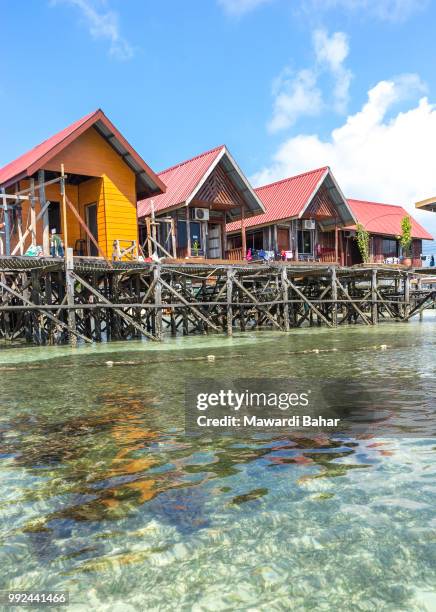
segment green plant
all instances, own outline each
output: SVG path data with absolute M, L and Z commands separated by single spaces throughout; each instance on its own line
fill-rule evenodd
M 401 223 L 401 227 L 402 233 L 400 237 L 400 244 L 403 250 L 404 257 L 410 257 L 412 241 L 412 227 L 411 218 L 407 215 L 403 217 Z
M 370 237 L 369 232 L 365 229 L 363 225 L 357 223 L 356 230 L 356 239 L 358 246 L 360 254 L 362 258 L 363 263 L 369 263 L 369 241 Z
M 199 243 L 196 239 L 193 243 L 192 247 L 194 252 L 194 256 L 198 256 L 199 250 Z

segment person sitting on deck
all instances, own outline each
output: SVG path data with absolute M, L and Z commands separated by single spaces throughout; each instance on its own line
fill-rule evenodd
M 64 257 L 64 253 L 63 244 L 61 237 L 56 233 L 56 229 L 52 227 L 51 231 L 50 242 L 50 255 L 53 257 Z

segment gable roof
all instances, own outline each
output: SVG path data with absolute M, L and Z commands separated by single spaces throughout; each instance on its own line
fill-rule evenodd
M 420 201 L 415 204 L 415 207 L 418 209 L 424 210 L 432 212 L 436 212 L 436 197 L 432 197 L 427 199 Z
M 234 160 L 225 145 L 221 145 L 160 172 L 158 176 L 166 184 L 166 192 L 161 195 L 147 198 L 138 203 L 138 216 L 143 217 L 151 214 L 151 203 L 152 199 L 155 212 L 177 208 L 187 205 L 192 201 L 217 164 L 221 164 L 226 174 L 238 189 L 245 201 L 252 215 L 264 210 L 263 205 Z M 230 215 L 233 211 L 228 211 Z
M 373 234 L 380 234 L 392 236 L 402 235 L 401 222 L 404 216 L 409 216 L 412 223 L 412 237 L 419 239 L 433 240 L 433 238 L 404 208 L 400 206 L 360 200 L 350 199 L 348 201 L 354 213 L 358 223 L 362 224 L 366 230 Z M 349 229 L 355 229 L 355 225 L 349 227 Z
M 338 187 L 329 167 L 320 168 L 281 180 L 255 189 L 256 194 L 260 197 L 265 207 L 265 213 L 251 217 L 244 222 L 245 228 L 268 225 L 277 221 L 301 217 L 309 205 L 318 190 L 325 181 L 329 181 L 329 190 L 346 224 L 355 220 L 346 200 Z M 241 229 L 241 221 L 227 223 L 227 232 L 233 232 Z
M 140 196 L 156 193 L 161 193 L 165 190 L 165 186 L 162 182 L 104 114 L 102 110 L 98 109 L 73 123 L 0 169 L 0 186 L 5 187 L 17 181 L 33 175 L 37 171 L 89 128 L 94 127 L 99 133 L 115 150 L 136 175 L 137 191 Z

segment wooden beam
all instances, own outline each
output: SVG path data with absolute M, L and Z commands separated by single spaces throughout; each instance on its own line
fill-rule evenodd
M 347 290 L 343 286 L 337 278 L 336 281 L 338 287 L 339 287 L 344 294 L 346 298 L 350 303 L 354 309 L 362 318 L 367 325 L 371 325 L 372 323 L 370 319 L 364 314 L 356 304 L 355 302 L 350 296 Z
M 242 259 L 245 260 L 247 255 L 246 233 L 245 222 L 245 214 L 244 207 L 242 204 L 241 209 L 241 226 L 242 248 Z
M 332 324 L 328 320 L 322 313 L 299 289 L 292 281 L 288 280 L 288 282 L 290 286 L 309 307 L 314 312 L 330 327 L 332 327 Z
M 42 216 L 43 228 L 43 251 L 45 256 L 50 256 L 50 239 L 49 216 L 49 209 L 46 209 Z M 39 170 L 38 175 L 38 180 L 39 200 L 41 209 L 44 208 L 46 202 L 45 187 L 45 174 L 44 170 Z
M 30 232 L 30 228 L 27 228 L 25 232 L 19 239 L 19 241 L 12 251 L 11 256 L 14 256 L 17 252 L 17 251 L 22 249 L 24 242 L 29 234 Z M 38 214 L 36 217 L 36 223 L 40 219 L 49 206 L 50 202 L 48 201 Z M 20 231 L 20 225 L 19 227 L 19 233 Z
M 83 220 L 75 207 L 68 197 L 64 194 L 63 200 L 68 206 L 84 231 L 85 231 L 91 241 L 97 249 L 100 256 L 104 259 L 111 265 L 110 261 L 107 258 L 100 247 L 97 241 Z
M 61 180 L 60 185 L 62 204 L 62 212 L 64 247 L 65 251 L 69 246 L 68 241 L 68 227 L 67 216 L 66 193 L 66 189 L 64 168 L 64 164 L 61 164 Z
M 186 223 L 187 243 L 187 256 L 191 258 L 191 245 L 190 224 L 190 210 L 189 206 L 186 206 Z
M 140 325 L 133 320 L 130 316 L 125 314 L 120 308 L 114 307 L 112 303 L 102 294 L 74 272 L 71 272 L 72 276 L 81 284 L 87 288 L 93 295 L 101 300 L 101 302 L 111 308 L 123 319 L 144 335 L 154 341 L 157 339 Z M 126 309 L 131 305 L 126 304 Z
M 204 315 L 203 315 L 195 305 L 187 300 L 177 291 L 167 283 L 160 277 L 160 283 L 169 291 L 178 298 L 181 302 L 187 306 L 201 319 L 210 326 L 217 331 L 222 331 Z
M 59 326 L 64 328 L 86 342 L 92 343 L 92 340 L 76 331 L 77 330 L 70 329 L 68 325 L 58 319 L 48 311 L 41 308 L 37 309 L 44 314 L 48 318 L 53 321 Z M 12 289 L 2 282 L 0 280 L 0 286 L 5 290 L 13 295 L 19 299 L 24 303 L 29 306 L 38 306 L 32 302 L 22 295 Z
M 8 206 L 7 200 L 4 187 L 1 191 L 2 193 L 2 197 L 4 217 L 4 221 L 5 243 L 5 255 L 8 256 L 10 255 L 10 224 Z

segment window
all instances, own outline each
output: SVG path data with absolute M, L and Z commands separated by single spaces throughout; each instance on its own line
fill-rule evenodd
M 398 244 L 396 240 L 392 239 L 383 239 L 382 244 L 382 253 L 384 257 L 397 257 L 398 255 Z
M 303 254 L 313 254 L 312 245 L 312 232 L 309 230 L 298 230 L 298 253 Z

